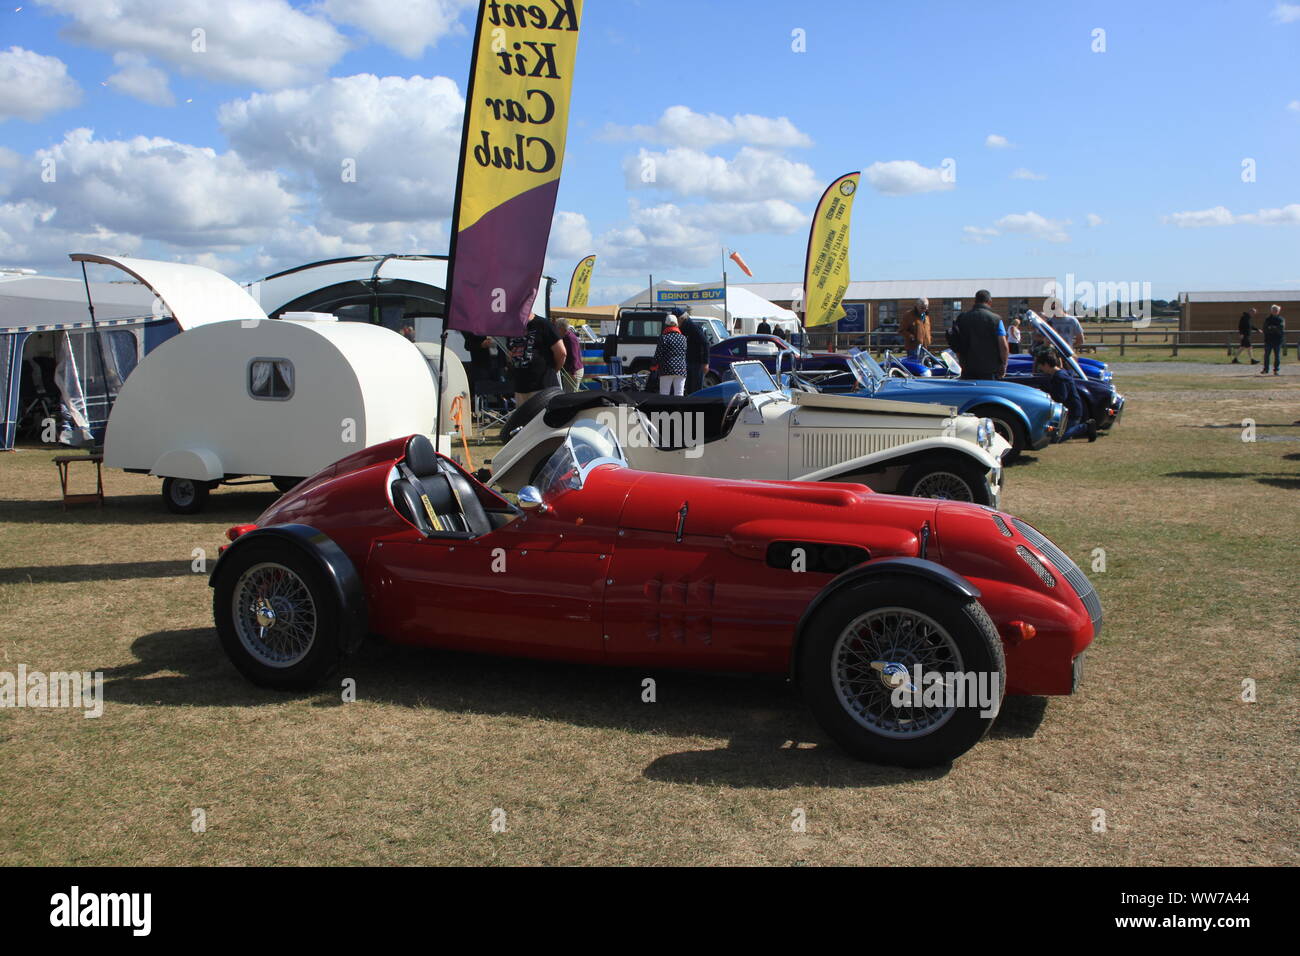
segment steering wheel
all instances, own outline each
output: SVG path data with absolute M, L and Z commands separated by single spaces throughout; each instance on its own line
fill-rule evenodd
M 720 433 L 724 435 L 729 433 L 740 413 L 750 400 L 748 393 L 739 390 L 728 402 L 721 418 Z

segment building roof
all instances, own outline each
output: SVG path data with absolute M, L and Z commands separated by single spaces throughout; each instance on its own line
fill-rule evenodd
M 1265 290 L 1186 292 L 1179 294 L 1179 301 L 1195 302 L 1251 302 L 1274 301 L 1300 301 L 1300 289 L 1279 291 L 1269 291 Z
M 973 299 L 977 290 L 987 289 L 993 298 L 1033 298 L 1051 294 L 1057 280 L 1052 277 L 1026 277 L 1020 278 L 928 279 L 850 281 L 844 301 L 878 300 L 901 300 L 923 296 L 932 299 Z M 745 283 L 740 286 L 775 301 L 789 301 L 797 297 L 802 281 L 768 283 Z

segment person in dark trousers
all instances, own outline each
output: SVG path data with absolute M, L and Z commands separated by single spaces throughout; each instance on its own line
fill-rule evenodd
M 1270 354 L 1273 359 L 1273 375 L 1279 375 L 1280 357 L 1285 336 L 1285 320 L 1281 313 L 1281 307 L 1275 303 L 1270 309 L 1270 313 L 1264 322 L 1264 354 L 1262 374 L 1267 374 Z
M 680 318 L 680 327 L 687 344 L 687 375 L 685 385 L 685 394 L 692 394 L 702 388 L 709 361 L 709 342 L 706 334 L 700 324 L 691 315 L 687 314 Z
M 1240 339 L 1238 351 L 1232 360 L 1232 364 L 1239 364 L 1239 356 L 1244 348 L 1251 365 L 1260 363 L 1254 358 L 1251 337 L 1252 333 L 1260 331 L 1253 324 L 1257 311 L 1254 307 L 1242 313 L 1239 322 L 1239 331 Z M 1264 363 L 1267 364 L 1267 356 Z
M 962 368 L 961 379 L 996 379 L 1004 377 L 1010 353 L 1003 320 L 991 310 L 991 295 L 986 289 L 976 292 L 974 308 L 960 315 L 947 333 L 949 344 L 958 356 Z
M 517 405 L 521 405 L 535 393 L 549 387 L 559 387 L 559 369 L 563 367 L 567 354 L 565 346 L 551 323 L 543 317 L 534 315 L 526 327 L 523 335 L 511 338 L 509 344 L 513 368 L 513 378 Z
M 1035 374 L 1048 376 L 1047 390 L 1053 400 L 1065 407 L 1069 415 L 1065 431 L 1055 440 L 1059 442 L 1085 437 L 1091 442 L 1096 441 L 1097 429 L 1095 420 L 1085 418 L 1085 407 L 1077 386 L 1071 374 L 1060 367 L 1060 363 L 1055 353 L 1045 350 L 1035 354 Z

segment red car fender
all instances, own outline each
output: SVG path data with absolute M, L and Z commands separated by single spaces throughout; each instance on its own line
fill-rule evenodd
M 222 572 L 232 566 L 231 555 L 242 553 L 251 542 L 273 540 L 285 542 L 312 561 L 330 584 L 339 602 L 342 650 L 349 654 L 358 648 L 368 633 L 368 616 L 365 589 L 361 578 L 350 559 L 337 544 L 321 531 L 302 524 L 286 524 L 253 530 L 240 535 L 221 555 L 210 576 L 209 586 L 215 589 Z
M 982 592 L 970 581 L 953 571 L 933 561 L 915 557 L 887 557 L 866 562 L 844 572 L 827 584 L 809 603 L 798 623 L 791 649 L 790 678 L 794 681 L 798 680 L 799 651 L 810 622 L 825 601 L 845 588 L 887 575 L 900 574 L 927 580 L 966 600 L 979 600 Z

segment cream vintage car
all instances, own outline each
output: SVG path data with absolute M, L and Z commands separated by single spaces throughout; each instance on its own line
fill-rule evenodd
M 951 406 L 904 402 L 795 390 L 787 397 L 760 362 L 735 362 L 730 371 L 741 388 L 732 396 L 670 396 L 592 391 L 553 394 L 531 420 L 519 427 L 493 460 L 492 485 L 511 493 L 529 484 L 577 418 L 595 418 L 615 432 L 633 469 L 694 476 L 861 483 L 879 492 L 964 501 L 999 507 L 1001 494 L 1003 454 L 1011 448 L 987 419 L 959 413 Z

